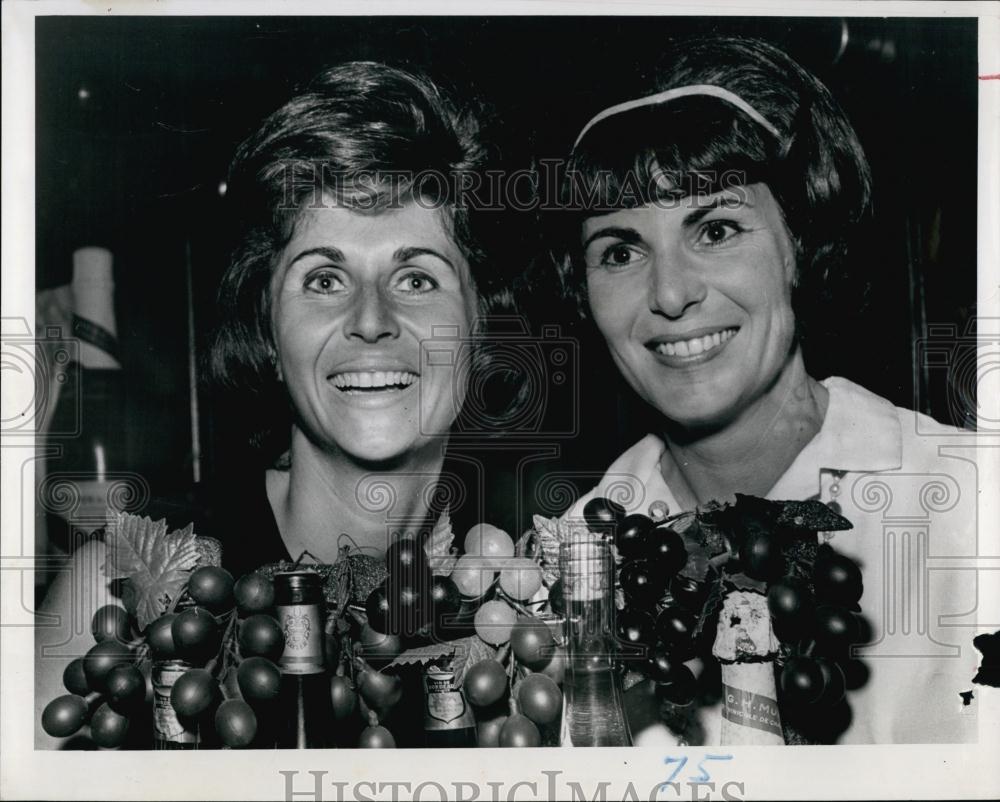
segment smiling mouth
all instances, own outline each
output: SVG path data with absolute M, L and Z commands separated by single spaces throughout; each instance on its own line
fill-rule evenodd
M 360 372 L 346 372 L 333 375 L 331 381 L 338 390 L 350 394 L 365 394 L 403 391 L 416 382 L 419 377 L 418 374 L 405 371 L 364 371 Z
M 709 353 L 720 348 L 736 334 L 739 329 L 734 327 L 725 329 L 701 336 L 688 339 L 668 342 L 660 342 L 647 346 L 656 353 L 664 356 L 681 358 L 694 357 Z

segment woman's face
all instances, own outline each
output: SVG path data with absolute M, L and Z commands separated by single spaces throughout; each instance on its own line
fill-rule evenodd
M 358 461 L 377 462 L 399 458 L 447 433 L 464 399 L 465 387 L 456 387 L 457 359 L 422 358 L 422 343 L 432 337 L 445 338 L 434 345 L 436 358 L 444 348 L 459 351 L 455 339 L 469 336 L 477 301 L 467 262 L 445 228 L 444 212 L 409 204 L 375 214 L 363 214 L 338 206 L 305 209 L 286 248 L 279 256 L 271 282 L 272 322 L 280 372 L 296 412 L 298 424 L 319 447 L 347 454 Z
M 589 302 L 594 319 L 623 375 L 640 396 L 668 419 L 685 427 L 718 427 L 732 421 L 770 388 L 790 360 L 794 337 L 791 291 L 795 273 L 794 248 L 777 203 L 765 184 L 755 184 L 710 195 L 690 196 L 666 207 L 665 202 L 588 218 L 582 232 Z

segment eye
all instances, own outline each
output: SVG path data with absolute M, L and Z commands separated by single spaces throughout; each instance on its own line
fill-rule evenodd
M 701 227 L 698 234 L 699 242 L 710 247 L 722 245 L 747 229 L 734 221 L 717 219 L 705 222 Z
M 436 280 L 426 273 L 421 271 L 409 271 L 398 278 L 396 286 L 401 292 L 412 295 L 422 295 L 435 289 L 439 286 Z
M 600 254 L 599 265 L 612 270 L 625 268 L 642 258 L 643 253 L 633 246 L 622 242 L 618 242 L 609 246 Z
M 305 282 L 305 288 L 310 291 L 320 294 L 331 294 L 340 291 L 344 286 L 340 278 L 332 270 L 321 270 L 310 275 Z

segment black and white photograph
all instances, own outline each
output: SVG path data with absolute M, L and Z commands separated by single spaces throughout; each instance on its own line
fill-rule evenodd
M 715 3 L 710 7 L 665 3 L 74 3 L 16 0 L 3 5 L 2 595 L 0 633 L 1 796 L 5 799 L 267 799 L 662 800 L 1000 797 L 1000 79 L 1000 4 L 987 2 Z

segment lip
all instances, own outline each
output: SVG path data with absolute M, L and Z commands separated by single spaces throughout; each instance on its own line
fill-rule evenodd
M 740 326 L 714 326 L 695 329 L 684 333 L 659 335 L 646 341 L 644 345 L 652 357 L 660 363 L 670 367 L 679 368 L 687 368 L 703 364 L 719 356 L 740 332 Z M 697 354 L 690 354 L 686 356 L 675 355 L 669 355 L 656 350 L 659 345 L 668 343 L 672 344 L 724 332 L 730 330 L 734 332 L 731 336 L 719 345 Z

